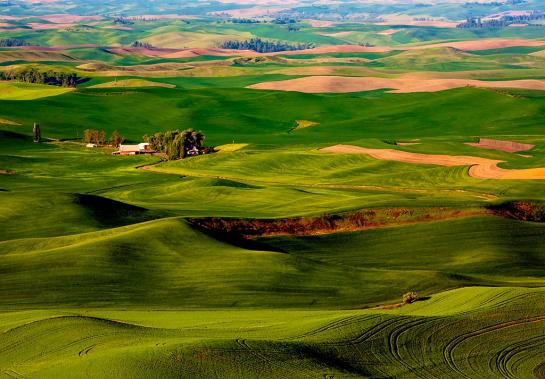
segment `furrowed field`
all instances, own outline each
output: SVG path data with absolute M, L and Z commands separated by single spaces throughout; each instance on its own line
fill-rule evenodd
M 296 33 L 271 22 L 248 24 L 202 18 L 137 20 L 122 27 L 108 19 L 57 27 L 24 28 L 37 20 L 11 20 L 5 36 L 30 42 L 33 46 L 0 49 L 0 72 L 32 68 L 77 74 L 82 80 L 75 88 L 8 80 L 0 82 L 0 377 L 20 378 L 545 378 L 545 223 L 545 85 L 545 47 L 541 26 L 480 30 L 418 25 L 383 25 L 346 22 L 322 27 L 302 20 Z M 159 155 L 119 156 L 111 146 L 88 148 L 82 140 L 86 129 L 118 131 L 130 145 L 142 142 L 144 135 L 191 128 L 202 131 L 217 153 L 170 161 Z M 316 49 L 255 55 L 218 48 L 218 42 L 252 37 L 316 45 Z M 402 295 L 417 290 L 418 302 L 402 304 Z M 41 125 L 42 142 L 33 142 L 32 123 Z M 136 39 L 153 44 L 155 48 L 129 48 Z M 484 49 L 467 44 L 486 41 Z M 300 89 L 292 80 L 307 80 Z

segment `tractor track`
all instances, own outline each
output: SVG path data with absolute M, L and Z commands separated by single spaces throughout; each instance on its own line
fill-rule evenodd
M 374 319 L 381 316 L 375 315 L 368 315 L 370 316 L 362 315 L 354 315 L 352 316 L 344 317 L 331 322 L 312 330 L 302 334 L 284 339 L 287 340 L 293 340 L 300 339 L 312 336 L 326 332 L 331 330 L 338 329 L 354 324 Z
M 444 359 L 451 369 L 459 375 L 468 379 L 472 379 L 472 377 L 461 370 L 456 363 L 454 356 L 454 352 L 459 345 L 471 339 L 475 338 L 504 329 L 532 323 L 536 323 L 545 321 L 545 316 L 536 316 L 529 318 L 511 321 L 508 321 L 488 326 L 469 332 L 461 334 L 447 343 L 444 347 L 442 352 Z

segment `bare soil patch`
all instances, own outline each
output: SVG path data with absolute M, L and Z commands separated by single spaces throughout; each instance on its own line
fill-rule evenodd
M 218 49 L 212 48 L 202 48 L 180 49 L 158 48 L 154 48 L 150 49 L 146 48 L 119 47 L 107 49 L 107 51 L 114 54 L 123 55 L 138 55 L 147 57 L 166 58 L 191 58 L 205 55 L 212 56 L 255 56 L 260 54 L 251 51 L 243 50 Z
M 296 64 L 303 64 L 307 65 L 327 63 L 344 63 L 359 64 L 363 63 L 370 62 L 370 60 L 365 58 L 355 57 L 357 58 L 351 57 L 342 58 L 328 57 L 318 57 L 316 58 L 302 59 L 288 58 L 284 58 L 283 62 L 287 63 Z M 365 67 L 357 67 L 361 69 Z
M 410 146 L 422 144 L 419 142 L 396 142 L 396 145 L 401 146 Z
M 478 143 L 466 143 L 466 145 L 482 148 L 488 149 L 499 150 L 512 153 L 531 150 L 535 146 L 531 144 L 520 143 L 512 141 L 507 141 L 481 138 Z
M 382 35 L 392 35 L 399 32 L 403 30 L 404 29 L 386 29 L 388 30 L 381 31 L 375 34 Z
M 188 15 L 172 14 L 146 14 L 148 15 L 134 16 L 126 17 L 131 20 L 137 20 L 135 21 L 142 20 L 150 21 L 153 20 L 186 20 L 184 19 L 190 20 L 197 19 L 197 16 Z
M 282 52 L 276 53 L 268 53 L 275 55 L 280 54 L 287 55 L 310 54 L 316 54 L 339 53 L 348 53 L 371 52 L 388 52 L 392 50 L 390 47 L 379 46 L 369 47 L 357 45 L 326 45 L 310 49 L 289 51 Z
M 355 32 L 352 31 L 340 31 L 342 32 L 326 33 L 317 33 L 324 36 L 332 37 L 337 38 L 335 37 L 340 37 L 340 38 L 348 36 Z
M 41 16 L 38 18 L 54 23 L 61 23 L 59 24 L 68 23 L 75 23 L 87 21 L 98 21 L 103 19 L 103 16 L 93 15 L 85 16 L 81 15 L 65 14 L 50 14 L 52 15 Z
M 441 220 L 472 216 L 493 214 L 491 210 L 484 208 L 455 209 L 451 208 L 421 208 L 417 209 L 405 208 L 388 208 L 384 209 L 364 209 L 356 212 L 344 213 L 336 215 L 327 215 L 316 217 L 303 217 L 280 219 L 245 219 L 223 218 L 192 218 L 188 220 L 195 227 L 225 236 L 244 238 L 250 238 L 287 235 L 318 235 L 342 232 L 349 232 L 377 228 Z
M 335 25 L 335 22 L 331 21 L 319 20 L 307 19 L 302 20 L 306 22 L 311 26 L 317 28 L 321 28 L 330 27 Z
M 29 23 L 28 26 L 35 30 L 48 30 L 65 29 L 71 27 L 72 27 L 76 24 L 70 23 Z
M 443 47 L 450 47 L 461 50 L 468 51 L 476 51 L 483 50 L 498 49 L 518 46 L 525 47 L 532 47 L 545 46 L 545 41 L 521 39 L 504 39 L 499 38 L 495 39 L 471 40 L 466 41 L 448 42 L 436 44 L 416 46 L 403 48 L 408 50 L 419 49 L 425 49 Z
M 372 149 L 349 145 L 334 145 L 320 150 L 325 152 L 347 154 L 365 154 L 377 159 L 407 163 L 446 166 L 470 166 L 469 175 L 475 178 L 485 179 L 522 180 L 545 180 L 545 168 L 519 169 L 503 169 L 497 166 L 502 161 L 470 156 L 459 156 L 428 154 L 415 153 L 390 149 Z
M 98 47 L 98 45 L 90 44 L 83 44 L 79 45 L 68 45 L 46 46 L 23 46 L 11 49 L 18 49 L 47 52 L 60 51 L 61 51 L 69 49 L 88 48 L 94 48 Z
M 124 80 L 118 80 L 95 85 L 88 88 L 120 88 L 135 87 L 133 88 L 140 87 L 154 87 L 171 88 L 175 88 L 176 86 L 172 84 L 145 80 L 139 79 L 128 79 Z
M 127 26 L 126 26 L 111 25 L 107 26 L 102 27 L 105 29 L 120 30 L 125 31 L 129 31 L 133 30 L 132 28 Z
M 379 25 L 394 26 L 398 25 L 419 26 L 425 26 L 443 28 L 455 28 L 459 24 L 458 22 L 450 21 L 443 19 L 436 19 L 416 20 L 412 17 L 401 15 L 383 15 L 382 18 L 386 20 L 375 24 Z
M 447 78 L 425 79 L 418 79 L 410 77 L 390 78 L 366 77 L 326 76 L 309 76 L 301 78 L 279 81 L 258 83 L 250 86 L 248 88 L 259 89 L 293 91 L 309 93 L 344 93 L 388 89 L 393 93 L 434 92 L 463 87 L 500 88 L 517 88 L 539 90 L 545 90 L 545 80 L 520 80 L 498 81 L 485 81 L 469 79 L 451 79 Z
M 290 67 L 272 70 L 267 73 L 273 74 L 294 75 L 301 76 L 351 76 L 368 76 L 377 74 L 376 70 L 366 67 L 358 67 L 336 66 L 326 65 L 328 66 L 314 66 L 294 67 Z

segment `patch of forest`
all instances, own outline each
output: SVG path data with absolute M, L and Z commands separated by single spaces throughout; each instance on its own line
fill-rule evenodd
M 261 53 L 278 52 L 287 51 L 304 50 L 316 47 L 311 43 L 306 43 L 292 44 L 284 42 L 280 42 L 265 40 L 258 38 L 254 38 L 242 41 L 234 40 L 230 40 L 222 42 L 219 47 L 224 49 L 245 50 L 250 50 Z

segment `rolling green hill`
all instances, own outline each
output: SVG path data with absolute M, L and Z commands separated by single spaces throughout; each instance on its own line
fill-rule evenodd
M 382 138 L 387 139 L 477 135 L 480 129 L 491 135 L 541 135 L 541 120 L 540 113 L 545 97 L 539 92 L 516 91 L 517 96 L 485 89 L 460 89 L 431 94 L 392 94 L 370 93 L 339 95 L 320 95 L 263 91 L 234 88 L 243 85 L 239 80 L 222 82 L 231 88 L 185 89 L 204 82 L 199 79 L 170 79 L 164 78 L 162 82 L 174 84 L 180 89 L 81 89 L 72 93 L 31 102 L 12 102 L 0 110 L 0 117 L 14 120 L 27 126 L 38 120 L 43 126 L 44 136 L 52 138 L 74 138 L 86 128 L 103 128 L 108 131 L 119 130 L 130 140 L 140 140 L 144 134 L 167 129 L 191 127 L 202 130 L 210 136 L 209 143 L 218 145 L 231 142 L 270 144 L 331 144 L 366 138 Z M 319 126 L 287 134 L 297 119 L 307 119 L 319 122 Z M 281 113 L 269 111 L 280 103 L 286 104 Z M 63 112 L 68 107 L 79 112 Z M 157 108 L 165 110 L 159 114 L 153 111 Z M 332 139 L 332 127 L 337 130 Z M 215 84 L 223 87 L 220 80 Z M 139 104 L 135 109 L 131 104 Z M 264 79 L 254 78 L 256 82 Z
M 253 3 L 108 1 L 100 5 L 101 15 L 148 15 L 129 19 L 104 16 L 83 19 L 73 16 L 97 13 L 90 3 L 74 0 L 65 10 L 56 2 L 25 3 L 15 0 L 2 4 L 2 13 L 20 17 L 0 21 L 3 44 L 38 45 L 0 48 L 0 72 L 11 72 L 30 67 L 76 74 L 84 80 L 75 88 L 7 81 L 0 82 L 0 378 L 432 378 L 545 378 L 543 347 L 545 332 L 545 195 L 542 179 L 483 179 L 473 176 L 470 165 L 448 166 L 381 159 L 369 155 L 325 152 L 320 149 L 339 144 L 410 153 L 487 158 L 492 169 L 539 169 L 545 167 L 545 94 L 538 90 L 460 88 L 435 92 L 389 93 L 384 90 L 338 94 L 255 90 L 246 87 L 256 83 L 310 77 L 356 76 L 361 80 L 387 79 L 414 80 L 527 80 L 531 88 L 540 88 L 545 77 L 545 60 L 538 45 L 544 31 L 538 26 L 470 29 L 424 26 L 418 23 L 457 21 L 471 15 L 482 16 L 509 10 L 545 9 L 535 0 L 519 4 L 444 3 L 438 4 L 313 4 L 303 1 L 255 18 L 265 6 Z M 164 154 L 121 156 L 113 146 L 87 147 L 82 138 L 87 128 L 121 133 L 126 144 L 136 144 L 155 132 L 190 128 L 204 132 L 206 146 L 218 146 L 219 152 L 168 162 Z M 317 45 L 321 50 L 263 55 L 214 49 L 222 40 L 250 38 Z M 487 38 L 518 39 L 519 46 L 476 51 L 422 45 Z M 525 150 L 512 152 L 474 145 L 481 137 L 530 144 Z M 41 125 L 42 141 L 32 142 L 32 124 Z M 403 293 L 417 291 L 417 302 L 402 304 Z M 128 48 L 137 40 L 156 46 L 139 49 Z
M 469 288 L 439 294 L 421 302 L 394 310 L 348 311 L 279 311 L 273 312 L 220 310 L 213 312 L 192 311 L 180 312 L 165 311 L 151 314 L 146 311 L 81 310 L 78 315 L 64 310 L 15 312 L 0 315 L 4 326 L 0 347 L 4 352 L 0 358 L 5 376 L 38 375 L 45 378 L 63 376 L 69 372 L 72 377 L 92 377 L 129 376 L 137 378 L 190 376 L 196 378 L 223 377 L 273 378 L 282 375 L 298 378 L 321 376 L 350 378 L 395 376 L 401 378 L 410 378 L 423 373 L 439 377 L 539 377 L 543 369 L 540 352 L 543 335 L 543 317 L 539 310 L 543 305 L 543 290 Z

